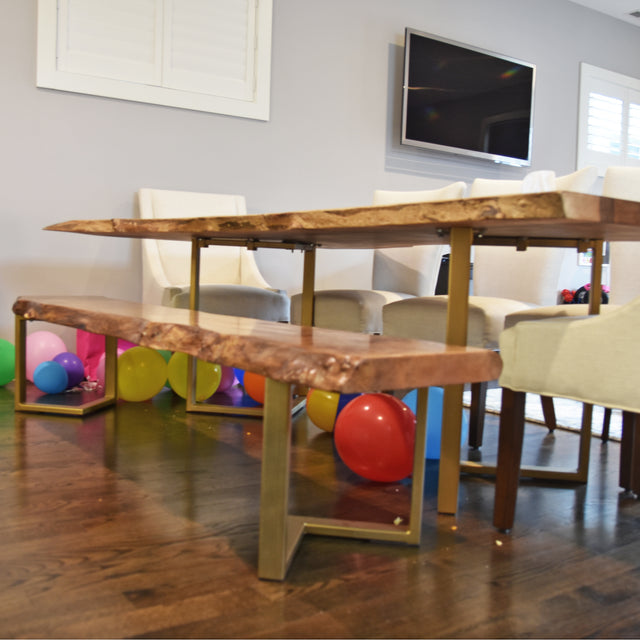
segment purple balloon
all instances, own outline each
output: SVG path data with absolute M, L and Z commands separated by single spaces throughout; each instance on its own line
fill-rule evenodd
M 64 352 L 55 356 L 53 360 L 61 365 L 67 373 L 68 379 L 68 383 L 67 388 L 69 389 L 78 385 L 85 378 L 84 365 L 78 356 L 70 352 Z

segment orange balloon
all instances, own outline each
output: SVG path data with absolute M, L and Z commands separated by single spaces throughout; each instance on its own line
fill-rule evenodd
M 254 401 L 264 405 L 265 397 L 265 377 L 259 374 L 247 371 L 244 374 L 243 385 L 246 392 Z

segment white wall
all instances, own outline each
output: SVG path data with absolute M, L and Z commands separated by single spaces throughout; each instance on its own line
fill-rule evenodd
M 421 151 L 398 144 L 403 32 L 409 26 L 537 64 L 535 127 L 532 169 L 551 168 L 561 175 L 575 168 L 579 63 L 583 61 L 631 76 L 640 77 L 640 31 L 635 27 L 562 0 L 274 0 L 271 121 L 263 122 L 35 88 L 36 0 L 0 0 L 0 73 L 2 96 L 0 103 L 0 214 L 3 226 L 0 257 L 0 337 L 13 340 L 12 304 L 17 295 L 43 293 L 100 294 L 136 300 L 140 293 L 139 246 L 133 241 L 42 232 L 42 226 L 67 219 L 135 216 L 135 193 L 141 187 L 245 193 L 250 212 L 289 210 L 368 204 L 375 188 L 403 189 L 434 188 L 456 179 L 470 181 L 475 177 L 521 177 L 523 170 Z M 258 252 L 276 286 L 290 286 L 298 256 L 286 253 Z

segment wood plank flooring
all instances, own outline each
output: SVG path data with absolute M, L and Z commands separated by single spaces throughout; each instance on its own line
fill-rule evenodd
M 437 463 L 429 463 L 425 493 L 424 532 L 420 548 L 309 536 L 305 539 L 285 583 L 265 582 L 256 578 L 261 438 L 261 421 L 185 413 L 182 401 L 168 392 L 147 403 L 127 403 L 85 418 L 14 414 L 11 388 L 0 389 L 0 637 L 36 638 L 170 637 L 175 638 L 509 638 L 640 637 L 640 503 L 617 488 L 619 444 L 593 442 L 589 483 L 585 486 L 522 482 L 513 534 L 500 534 L 492 527 L 493 485 L 491 478 L 463 476 L 458 516 L 441 516 L 436 513 Z M 372 518 L 388 522 L 408 514 L 409 485 L 369 483 L 351 473 L 335 455 L 331 436 L 311 426 L 303 412 L 294 430 L 292 502 L 297 513 Z M 577 457 L 578 436 L 563 431 L 550 436 L 543 427 L 528 425 L 524 443 L 527 462 L 573 465 Z M 495 452 L 497 420 L 489 417 L 481 457 L 490 462 Z

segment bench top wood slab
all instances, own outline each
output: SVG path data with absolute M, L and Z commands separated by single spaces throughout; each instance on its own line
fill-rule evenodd
M 441 244 L 447 242 L 448 230 L 455 226 L 473 228 L 477 240 L 492 238 L 515 241 L 523 239 L 606 240 L 640 240 L 640 203 L 586 194 L 567 192 L 543 192 L 445 201 L 280 213 L 189 218 L 74 220 L 47 226 L 47 230 L 106 236 L 190 241 L 194 238 L 247 242 L 276 242 L 337 248 L 341 247 L 364 248 Z
M 207 361 L 255 372 L 279 381 L 346 393 L 391 389 L 411 388 L 496 380 L 502 367 L 498 353 L 478 348 L 449 346 L 440 343 L 322 329 L 129 302 L 102 297 L 54 296 L 18 297 L 13 307 L 14 313 L 28 320 L 39 320 L 121 338 L 146 347 L 183 352 Z

